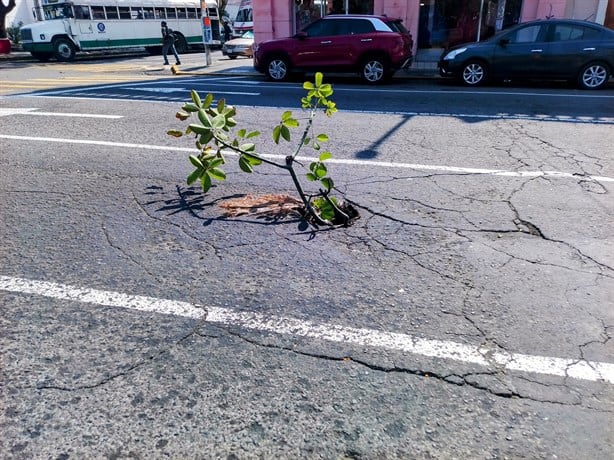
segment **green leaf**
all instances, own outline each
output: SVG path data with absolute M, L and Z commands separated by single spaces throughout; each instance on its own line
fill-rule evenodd
M 225 99 L 223 98 L 222 98 L 218 100 L 218 102 L 217 109 L 219 113 L 222 113 L 224 110 L 226 103 Z
M 189 115 L 191 114 L 184 112 L 177 112 L 175 116 L 178 119 L 182 121 L 184 121 L 191 116 Z
M 303 83 L 303 89 L 307 90 L 307 91 L 315 89 L 314 88 L 313 82 L 307 81 Z
M 210 142 L 213 137 L 213 133 L 211 130 L 207 130 L 207 132 L 201 135 L 200 134 L 199 142 L 203 145 L 205 145 Z
M 251 152 L 255 150 L 255 144 L 251 143 L 245 143 L 247 144 L 242 144 L 239 149 L 247 152 Z
M 285 140 L 289 142 L 291 139 L 291 135 L 289 130 L 287 126 L 283 125 L 281 127 L 281 135 Z
M 218 168 L 213 168 L 208 170 L 208 174 L 214 179 L 219 180 L 224 180 L 226 179 L 226 175 L 223 170 L 222 170 Z
M 328 135 L 324 134 L 318 134 L 316 138 L 318 142 L 327 142 L 329 139 Z
M 188 186 L 193 184 L 201 175 L 204 172 L 200 169 L 195 169 L 187 178 L 187 184 Z
M 167 131 L 167 134 L 174 137 L 178 138 L 183 136 L 183 131 L 179 130 L 171 130 Z
M 206 96 L 204 101 L 202 102 L 201 107 L 205 109 L 209 108 L 214 98 L 213 94 L 209 93 Z
M 248 155 L 243 156 L 245 157 L 250 164 L 256 166 L 262 164 L 262 160 L 259 158 L 254 156 Z
M 279 141 L 281 133 L 281 125 L 277 125 L 273 130 L 273 139 L 276 144 L 279 144 Z
M 306 177 L 309 181 L 316 181 L 317 179 L 317 177 L 312 173 L 308 173 L 307 172 Z
M 201 106 L 201 99 L 196 90 L 191 90 L 191 98 L 195 105 L 199 107 Z
M 186 111 L 191 113 L 193 112 L 197 112 L 200 108 L 192 103 L 185 103 L 182 107 L 182 109 Z
M 322 152 L 319 157 L 319 161 L 322 162 L 327 160 L 333 158 L 333 156 L 331 152 L 325 151 L 327 152 Z
M 249 133 L 248 133 L 246 137 L 249 138 L 260 136 L 261 133 L 258 131 L 253 131 Z
M 328 177 L 325 177 L 321 179 L 321 182 L 325 189 L 329 191 L 330 190 L 334 187 L 334 183 L 332 179 Z
M 286 126 L 290 128 L 295 128 L 299 126 L 299 121 L 293 118 L 292 118 L 287 120 L 286 120 L 282 123 Z
M 247 131 L 244 127 L 237 132 L 237 136 L 241 138 L 247 137 L 246 136 Z
M 240 156 L 239 159 L 239 163 L 240 169 L 244 172 L 248 173 L 252 173 L 253 172 L 253 168 L 248 159 L 247 160 L 245 156 Z
M 201 183 L 203 190 L 204 194 L 205 193 L 210 189 L 212 184 L 211 178 L 208 173 L 207 175 L 206 173 L 201 175 Z
M 217 115 L 213 118 L 212 123 L 212 127 L 218 129 L 219 129 L 223 128 L 226 124 L 226 118 L 222 115 Z
M 188 128 L 193 132 L 200 135 L 210 132 L 210 128 L 208 128 L 198 124 L 190 124 Z
M 286 111 L 282 113 L 281 121 L 284 122 L 292 118 L 292 112 L 290 111 Z
M 317 72 L 315 75 L 315 85 L 316 87 L 320 87 L 322 84 L 323 79 L 323 75 L 321 72 Z
M 319 162 L 315 170 L 316 171 L 313 171 L 316 176 L 320 179 L 326 176 L 327 172 L 327 169 L 325 165 Z
M 204 167 L 200 159 L 193 155 L 190 155 L 189 158 L 190 162 L 197 168 L 204 168 Z
M 222 158 L 217 157 L 209 162 L 208 167 L 210 169 L 216 168 L 221 165 L 225 163 L 224 159 Z
M 327 97 L 328 97 L 333 94 L 332 84 L 324 84 L 319 88 L 322 95 L 322 96 Z
M 211 121 L 209 116 L 205 110 L 201 108 L 198 112 L 198 117 L 203 126 L 210 128 L 211 126 Z

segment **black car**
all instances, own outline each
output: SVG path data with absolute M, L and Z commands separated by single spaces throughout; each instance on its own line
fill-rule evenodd
M 584 89 L 597 89 L 605 86 L 614 71 L 614 31 L 595 23 L 577 20 L 552 19 L 529 22 L 518 25 L 484 41 L 455 46 L 442 54 L 438 64 L 440 74 L 445 77 L 453 77 L 470 86 L 478 86 L 492 79 L 520 79 L 565 80 L 575 83 Z

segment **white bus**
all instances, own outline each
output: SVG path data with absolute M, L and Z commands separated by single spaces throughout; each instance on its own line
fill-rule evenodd
M 196 0 L 42 0 L 42 6 L 33 9 L 37 22 L 24 26 L 20 30 L 23 49 L 30 52 L 34 57 L 44 62 L 54 57 L 59 61 L 72 61 L 78 51 L 107 50 L 143 47 L 152 54 L 159 54 L 162 46 L 161 38 L 161 21 L 166 21 L 168 25 L 175 33 L 177 51 L 182 54 L 191 48 L 204 48 L 203 33 L 204 16 L 208 16 L 211 26 L 211 39 L 207 45 L 221 46 L 220 21 L 216 0 L 206 0 L 206 11 L 201 11 L 201 0 Z

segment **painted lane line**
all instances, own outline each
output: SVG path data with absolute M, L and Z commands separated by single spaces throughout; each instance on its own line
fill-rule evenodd
M 284 317 L 239 311 L 218 307 L 202 307 L 186 302 L 127 294 L 111 291 L 82 288 L 63 284 L 4 276 L 0 276 L 0 290 L 16 293 L 37 295 L 51 298 L 95 305 L 184 317 L 230 326 L 239 326 L 247 329 L 355 345 L 366 347 L 380 348 L 428 357 L 473 364 L 499 371 L 515 371 L 565 377 L 596 382 L 601 381 L 614 385 L 614 364 L 610 363 L 503 352 L 493 352 L 485 348 L 449 341 L 423 338 L 406 334 L 343 326 Z
M 119 119 L 124 117 L 120 115 L 87 114 L 85 113 L 72 113 L 50 112 L 39 112 L 37 108 L 0 108 L 0 116 L 24 115 L 25 114 L 29 115 L 46 116 L 73 117 L 98 118 L 103 119 Z
M 328 163 L 355 166 L 362 166 L 418 170 L 423 171 L 435 171 L 456 174 L 468 174 L 526 178 L 543 177 L 563 179 L 590 180 L 601 182 L 614 182 L 614 177 L 590 175 L 581 175 L 558 171 L 512 171 L 462 167 L 391 162 L 333 158 L 327 161 Z M 62 143 L 107 146 L 134 149 L 142 149 L 194 153 L 194 148 L 188 148 L 142 144 L 124 143 L 83 139 L 76 139 L 37 137 L 0 134 L 0 139 Z M 284 155 L 261 154 L 263 158 L 278 160 L 284 160 Z M 297 160 L 308 162 L 317 161 L 316 158 L 298 156 Z M 236 156 L 236 152 L 226 151 L 227 155 Z

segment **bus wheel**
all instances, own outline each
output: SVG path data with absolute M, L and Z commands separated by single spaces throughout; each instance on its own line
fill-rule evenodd
M 176 34 L 175 43 L 175 48 L 178 54 L 183 54 L 187 52 L 188 50 L 188 45 L 186 40 L 184 36 Z
M 47 62 L 53 55 L 54 54 L 43 52 L 31 52 L 32 57 L 36 59 L 41 62 Z
M 75 55 L 76 51 L 74 44 L 69 40 L 65 38 L 61 38 L 54 40 L 53 45 L 54 53 L 57 60 L 62 62 L 66 62 L 74 60 Z

